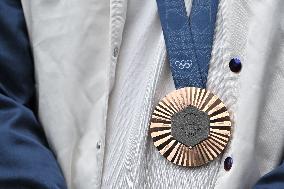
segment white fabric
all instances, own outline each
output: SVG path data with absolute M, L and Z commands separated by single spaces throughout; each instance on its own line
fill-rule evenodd
M 264 174 L 276 167 L 283 157 L 284 143 L 284 105 L 282 101 L 284 94 L 284 0 L 221 0 L 219 7 L 218 18 L 207 86 L 224 101 L 233 117 L 234 129 L 231 142 L 222 157 L 207 165 L 196 169 L 181 168 L 168 162 L 156 151 L 148 134 L 148 126 L 151 112 L 158 100 L 174 88 L 166 57 L 163 38 L 155 1 L 125 0 L 113 0 L 109 1 L 95 0 L 78 1 L 74 0 L 22 0 L 34 54 L 39 104 L 39 115 L 49 141 L 56 154 L 70 189 L 119 188 L 193 188 L 240 189 L 249 188 Z M 243 68 L 240 74 L 231 73 L 227 63 L 233 57 L 238 57 L 242 60 Z M 229 172 L 223 169 L 223 160 L 230 155 L 235 163 Z

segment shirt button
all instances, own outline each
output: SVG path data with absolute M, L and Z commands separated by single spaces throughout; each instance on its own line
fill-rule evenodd
M 101 147 L 101 142 L 99 142 L 101 141 L 97 142 L 96 148 L 99 150 Z
M 242 68 L 242 64 L 240 60 L 238 58 L 234 58 L 230 60 L 229 65 L 231 71 L 236 73 L 240 72 L 241 68 Z
M 233 163 L 233 159 L 231 157 L 227 157 L 224 162 L 224 168 L 227 172 L 228 171 L 231 169 Z
M 118 55 L 119 51 L 118 47 L 115 47 L 113 50 L 113 56 L 116 58 Z

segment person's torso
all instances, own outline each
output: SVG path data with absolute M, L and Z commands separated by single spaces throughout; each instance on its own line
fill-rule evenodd
M 185 168 L 173 165 L 162 157 L 154 147 L 148 133 L 149 121 L 153 108 L 161 98 L 174 89 L 172 78 L 166 56 L 164 41 L 155 1 L 142 2 L 137 0 L 104 2 L 94 1 L 47 2 L 43 1 L 31 2 L 23 0 L 26 17 L 34 51 L 39 95 L 39 113 L 49 141 L 56 153 L 70 188 L 88 189 L 93 188 L 240 188 L 250 188 L 260 176 L 274 168 L 280 161 L 283 150 L 283 118 L 284 108 L 281 104 L 281 98 L 284 94 L 283 85 L 284 60 L 283 13 L 284 4 L 280 1 L 234 1 L 220 0 L 213 48 L 209 69 L 207 88 L 216 94 L 223 100 L 232 116 L 233 130 L 231 140 L 223 155 L 207 165 L 196 168 Z M 228 66 L 230 59 L 236 57 L 241 59 L 243 67 L 240 73 L 233 73 Z M 224 171 L 224 161 L 226 157 L 233 157 L 233 165 L 230 171 Z

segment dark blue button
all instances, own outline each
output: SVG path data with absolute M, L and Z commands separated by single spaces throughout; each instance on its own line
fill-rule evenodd
M 230 60 L 229 65 L 231 71 L 237 73 L 238 71 L 239 73 L 242 67 L 242 64 L 240 60 L 238 58 L 234 58 Z
M 228 171 L 231 169 L 233 163 L 233 159 L 231 157 L 227 157 L 224 162 L 224 168 L 227 172 Z

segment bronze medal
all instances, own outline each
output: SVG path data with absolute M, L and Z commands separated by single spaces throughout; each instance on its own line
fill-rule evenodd
M 223 152 L 229 140 L 231 133 L 231 124 L 229 112 L 222 101 L 214 94 L 204 89 L 192 87 L 186 87 L 174 91 L 165 96 L 157 105 L 152 115 L 150 126 L 150 133 L 154 143 L 159 152 L 168 160 L 180 166 L 194 167 L 203 165 L 213 160 Z

